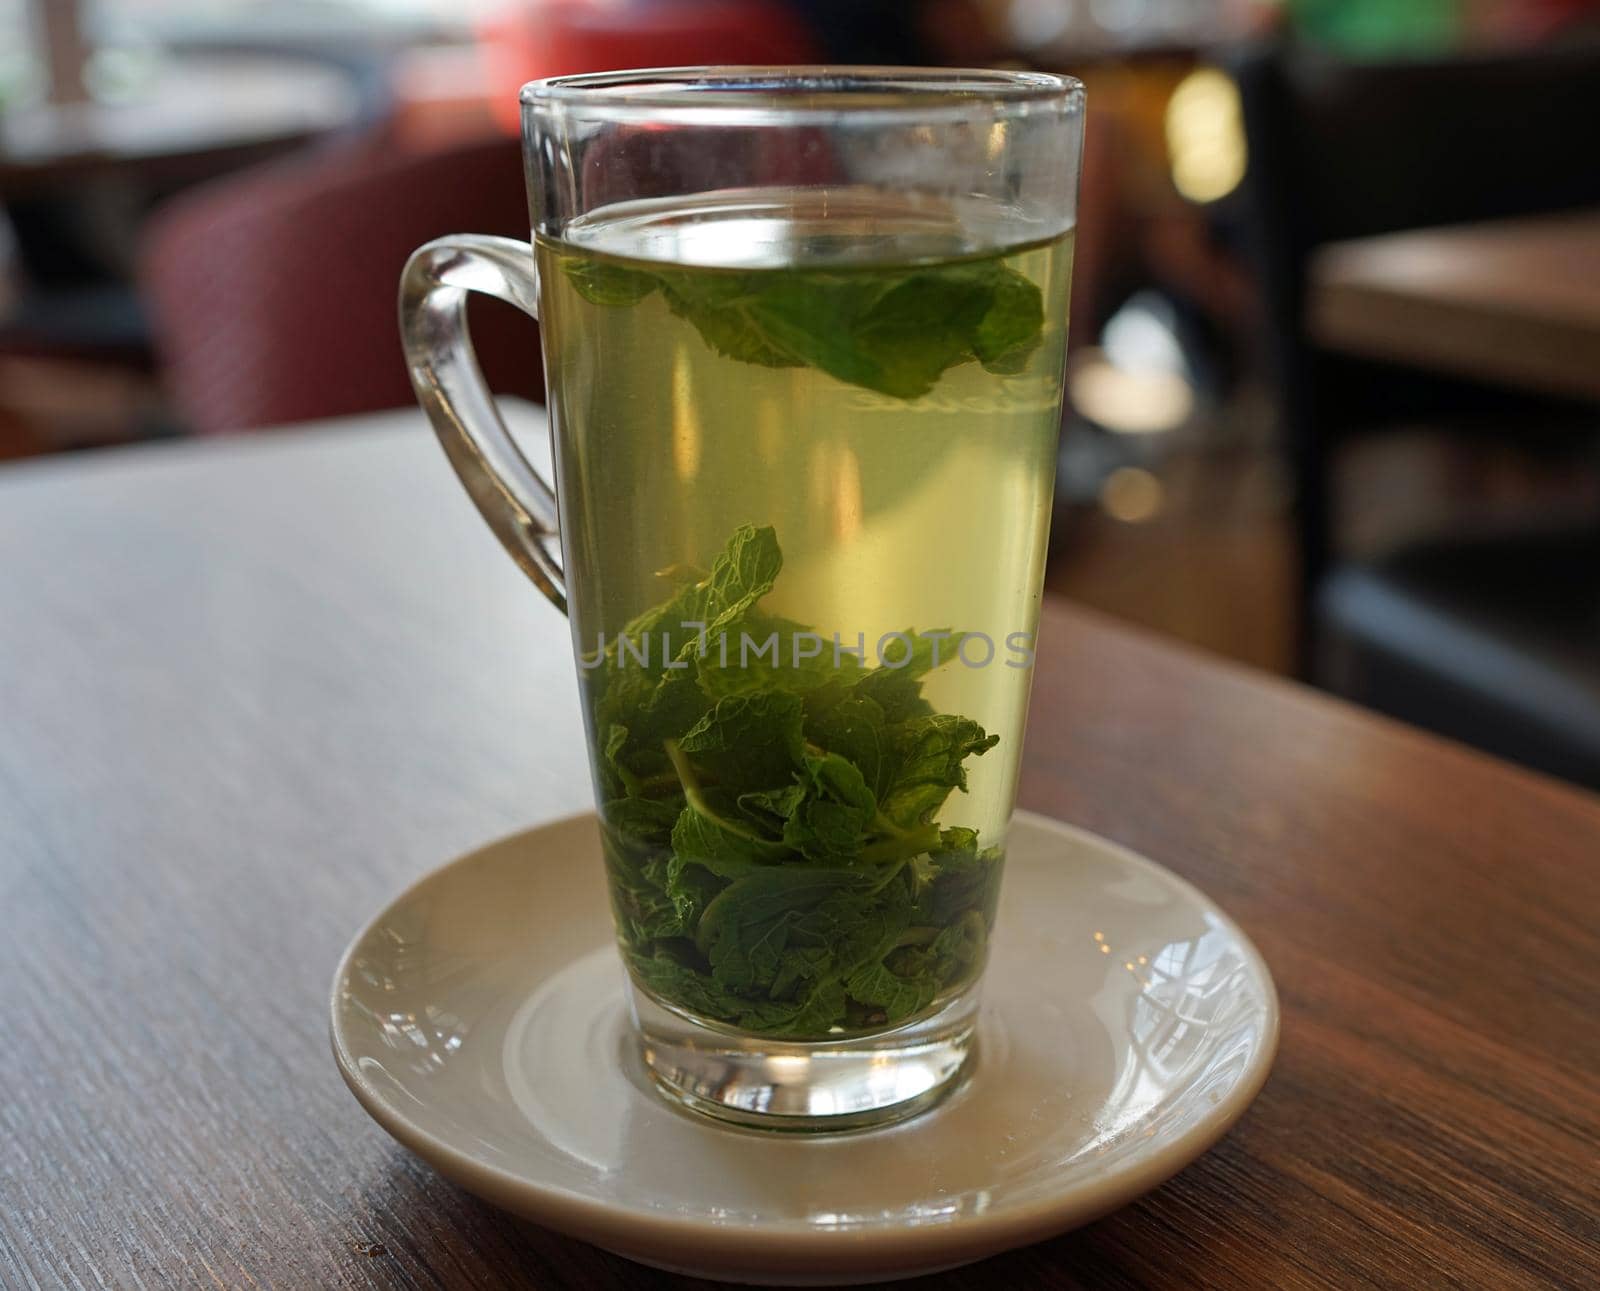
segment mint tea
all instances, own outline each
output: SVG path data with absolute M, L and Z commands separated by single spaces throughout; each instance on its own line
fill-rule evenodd
M 819 1041 L 899 1027 L 935 1012 L 981 973 L 994 923 L 1028 696 L 1056 456 L 1072 235 L 1019 241 L 999 207 L 897 198 L 879 190 L 767 191 L 604 207 L 570 223 L 560 241 L 539 239 L 540 302 L 567 565 L 585 572 L 568 589 L 612 901 L 623 955 L 637 990 L 693 1022 L 792 1041 Z

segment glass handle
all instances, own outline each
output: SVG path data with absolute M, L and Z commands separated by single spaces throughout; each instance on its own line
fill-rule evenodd
M 466 316 L 467 292 L 478 291 L 505 300 L 537 320 L 538 278 L 531 246 L 515 240 L 481 235 L 454 235 L 430 241 L 411 255 L 401 279 L 400 320 L 404 347 L 414 390 L 456 472 L 491 529 L 520 567 L 564 614 L 568 607 L 560 552 L 557 500 L 550 485 L 531 465 L 510 436 L 482 376 L 471 343 Z

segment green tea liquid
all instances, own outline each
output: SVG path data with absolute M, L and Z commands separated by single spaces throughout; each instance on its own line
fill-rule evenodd
M 689 803 L 680 770 L 720 797 L 730 826 L 765 843 L 752 864 L 868 870 L 888 840 L 927 828 L 975 830 L 978 849 L 1000 847 L 1015 794 L 1045 556 L 1059 426 L 1072 234 L 998 249 L 980 212 L 930 209 L 887 196 L 853 191 L 726 198 L 689 205 L 633 204 L 586 218 L 560 245 L 540 241 L 541 309 L 573 628 L 580 653 L 598 664 L 582 673 L 602 803 L 624 796 L 653 800 L 637 833 L 613 847 L 620 934 L 630 956 L 673 960 L 664 977 L 639 977 L 667 1003 L 718 1022 L 801 1036 L 902 1022 L 905 1011 L 855 999 L 847 980 L 862 982 L 861 930 L 849 944 L 805 901 L 751 937 L 775 936 L 788 968 L 719 974 L 695 922 L 730 880 L 679 856 L 673 892 L 671 814 Z M 844 658 L 849 681 L 908 650 L 895 633 L 955 632 L 938 643 L 940 662 L 911 683 L 921 713 L 968 718 L 998 743 L 961 763 L 966 785 L 903 826 L 863 824 L 859 854 L 783 852 L 783 811 L 735 801 L 751 787 L 665 747 L 717 702 L 706 692 L 673 720 L 637 680 L 618 685 L 620 671 L 669 679 L 659 640 L 647 664 L 618 654 L 616 636 L 640 616 L 708 578 L 738 532 L 771 527 L 782 566 L 753 611 L 763 629 L 811 630 L 828 643 L 807 671 L 864 647 L 864 669 Z M 890 912 L 890 969 L 926 979 L 925 949 L 946 925 L 923 925 L 935 862 L 921 855 L 897 876 L 913 912 Z M 844 977 L 845 1012 L 828 1003 L 788 1018 L 768 1008 L 813 991 L 825 971 Z M 913 736 L 884 718 L 882 741 L 901 750 L 865 777 L 888 802 Z M 804 761 L 820 753 L 806 713 L 790 795 L 822 794 Z M 781 669 L 752 679 L 749 689 L 811 691 Z M 814 966 L 846 952 L 858 961 L 807 974 L 796 952 Z M 680 652 L 695 633 L 671 623 L 671 652 Z M 729 994 L 761 1004 L 742 1017 L 725 1007 Z M 607 764 L 607 738 L 635 741 L 617 746 L 623 765 Z M 927 1010 L 925 982 L 902 1002 Z M 940 989 L 959 983 L 948 963 Z

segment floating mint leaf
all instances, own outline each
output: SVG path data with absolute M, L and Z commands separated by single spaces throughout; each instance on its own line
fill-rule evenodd
M 622 306 L 636 304 L 656 290 L 657 283 L 653 275 L 620 267 L 595 258 L 573 256 L 562 259 L 562 269 L 578 293 L 591 303 L 606 306 Z
M 689 322 L 714 351 L 736 361 L 773 368 L 809 366 L 846 383 L 908 401 L 928 394 L 948 369 L 974 359 L 995 373 L 1020 373 L 1044 333 L 1043 294 L 1037 285 L 995 256 L 928 267 L 867 267 L 852 269 L 779 268 L 741 272 L 694 270 L 674 266 L 624 267 L 590 256 L 563 257 L 562 270 L 583 298 L 601 306 L 631 307 L 659 290 L 671 312 Z
M 1006 267 L 994 280 L 994 292 L 989 308 L 974 333 L 973 348 L 977 357 L 987 371 L 1002 374 L 1015 374 L 1024 370 L 1028 359 L 1042 341 L 1043 301 L 1041 290 L 1026 277 Z

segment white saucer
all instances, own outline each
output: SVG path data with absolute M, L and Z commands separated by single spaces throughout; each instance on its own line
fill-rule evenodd
M 1276 1047 L 1278 1014 L 1272 981 L 1254 946 L 1204 895 L 1160 867 L 1102 839 L 1041 817 L 1019 812 L 1012 833 L 976 1062 L 965 1084 L 930 1113 L 894 1127 L 850 1135 L 793 1138 L 725 1128 L 677 1109 L 652 1090 L 631 1045 L 594 818 L 583 815 L 503 840 L 445 866 L 406 891 L 354 940 L 339 966 L 332 992 L 332 1042 L 341 1074 L 384 1129 L 463 1187 L 533 1221 L 651 1265 L 717 1279 L 815 1285 L 910 1276 L 964 1263 L 1055 1234 L 1103 1215 L 1163 1181 L 1212 1145 L 1241 1115 L 1264 1081 Z

